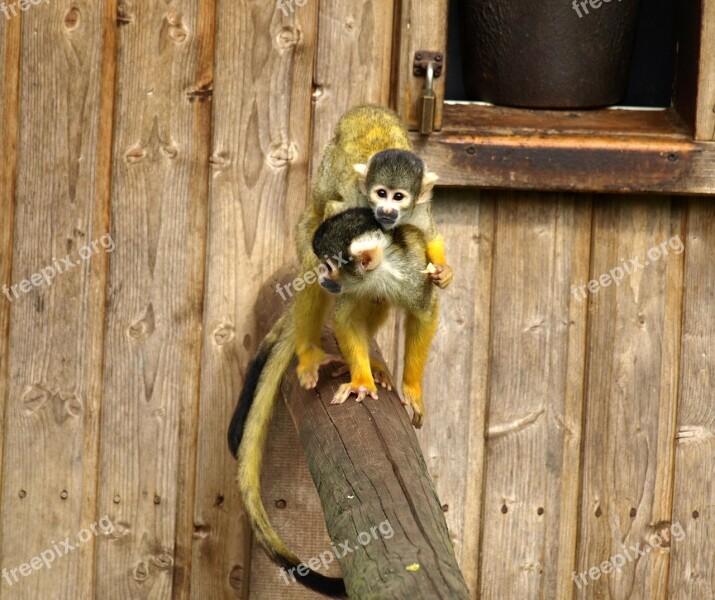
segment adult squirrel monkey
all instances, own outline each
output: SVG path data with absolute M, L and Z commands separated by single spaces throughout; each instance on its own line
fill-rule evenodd
M 424 412 L 421 393 L 421 380 L 429 346 L 437 324 L 437 299 L 434 287 L 424 269 L 426 263 L 427 246 L 424 234 L 413 226 L 401 226 L 385 231 L 375 219 L 372 210 L 363 208 L 344 211 L 323 223 L 317 232 L 314 246 L 321 256 L 331 253 L 347 257 L 340 268 L 329 262 L 330 271 L 321 277 L 321 284 L 337 295 L 335 320 L 336 334 L 350 367 L 353 381 L 361 367 L 370 375 L 369 340 L 385 317 L 390 305 L 403 307 L 407 312 L 407 341 L 403 389 L 414 410 L 413 423 L 419 427 Z M 345 596 L 343 579 L 330 578 L 306 568 L 295 569 L 302 562 L 283 543 L 271 525 L 261 499 L 260 476 L 265 443 L 281 380 L 293 357 L 296 340 L 295 305 L 291 305 L 278 320 L 261 344 L 249 367 L 242 392 L 228 431 L 229 449 L 238 458 L 237 481 L 246 513 L 256 538 L 273 561 L 291 572 L 304 585 L 326 595 Z
M 402 387 L 404 404 L 409 404 L 413 410 L 412 424 L 418 428 L 422 426 L 424 414 L 421 384 L 430 346 L 438 324 L 438 300 L 429 276 L 426 239 L 423 232 L 414 226 L 406 225 L 384 231 L 370 210 L 362 208 L 345 210 L 322 223 L 314 235 L 313 246 L 315 254 L 321 258 L 344 254 L 349 258 L 338 269 L 328 260 L 325 264 L 325 274 L 318 279 L 321 286 L 339 297 L 335 301 L 334 330 L 341 352 L 349 367 L 351 381 L 340 386 L 333 399 L 333 404 L 342 403 L 353 393 L 360 402 L 368 395 L 378 398 L 370 388 L 375 373 L 380 384 L 389 388 L 391 383 L 384 367 L 369 358 L 369 343 L 387 316 L 391 306 L 403 309 L 406 313 L 404 370 Z
M 423 161 L 413 153 L 407 130 L 393 111 L 377 105 L 364 105 L 351 110 L 340 119 L 333 138 L 325 149 L 312 192 L 311 202 L 298 225 L 296 237 L 299 257 L 304 273 L 318 268 L 317 258 L 311 250 L 311 244 L 317 228 L 327 219 L 350 208 L 371 207 L 382 229 L 387 231 L 402 225 L 412 225 L 425 235 L 427 258 L 435 267 L 429 276 L 433 283 L 444 289 L 452 280 L 452 272 L 446 262 L 443 238 L 437 235 L 431 211 L 432 192 L 437 179 L 435 174 L 426 170 Z M 306 390 L 317 386 L 319 367 L 337 358 L 327 355 L 321 347 L 320 333 L 332 301 L 319 286 L 309 286 L 296 294 L 295 302 L 297 371 L 300 383 Z M 378 391 L 371 374 L 360 379 L 360 387 L 374 397 Z

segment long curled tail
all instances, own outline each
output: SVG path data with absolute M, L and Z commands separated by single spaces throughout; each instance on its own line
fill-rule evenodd
M 302 563 L 284 544 L 270 523 L 261 499 L 260 477 L 266 438 L 274 410 L 281 381 L 292 360 L 295 346 L 295 330 L 294 311 L 292 305 L 278 320 L 261 344 L 256 355 L 249 365 L 246 380 L 228 430 L 228 443 L 232 455 L 238 459 L 237 480 L 245 511 L 257 540 L 275 563 L 292 573 L 297 580 L 310 589 L 328 596 L 337 597 L 347 597 L 343 579 L 327 577 L 305 567 L 301 568 L 303 575 L 296 569 Z

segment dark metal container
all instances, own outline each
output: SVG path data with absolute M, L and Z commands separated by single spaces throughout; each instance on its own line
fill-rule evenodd
M 469 98 L 510 106 L 541 108 L 581 108 L 611 105 L 621 100 L 625 93 L 638 13 L 638 0 L 460 0 L 465 85 Z

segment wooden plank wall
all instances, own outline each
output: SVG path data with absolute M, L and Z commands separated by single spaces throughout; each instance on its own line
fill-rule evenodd
M 114 526 L 29 576 L 0 578 L 0 598 L 318 598 L 298 587 L 287 585 L 246 532 L 233 479 L 235 463 L 226 450 L 225 431 L 249 359 L 260 339 L 252 311 L 261 285 L 294 257 L 293 231 L 308 192 L 309 178 L 340 114 L 356 103 L 390 101 L 396 10 L 395 2 L 328 0 L 276 4 L 253 0 L 175 0 L 171 2 L 60 0 L 35 5 L 0 25 L 0 286 L 16 284 L 109 233 L 115 249 L 97 251 L 70 271 L 11 300 L 0 294 L 0 557 L 8 572 L 107 515 Z M 441 297 L 441 321 L 425 380 L 427 419 L 419 437 L 438 490 L 457 553 L 474 598 L 710 598 L 715 595 L 713 486 L 715 297 L 715 213 L 708 199 L 439 190 L 435 213 L 457 280 Z M 317 499 L 286 410 L 275 418 L 265 471 L 264 496 L 270 515 L 289 546 L 306 559 L 330 547 Z M 581 300 L 572 291 L 675 237 L 684 246 Z M 590 578 L 588 570 L 670 528 L 670 538 L 611 574 Z M 401 319 L 391 318 L 379 340 L 399 378 L 402 356 Z

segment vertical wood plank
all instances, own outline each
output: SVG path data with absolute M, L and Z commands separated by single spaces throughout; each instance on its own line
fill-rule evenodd
M 251 597 L 267 598 L 262 589 L 280 590 L 278 571 L 257 546 L 249 557 L 250 533 L 242 519 L 240 500 L 235 482 L 236 465 L 227 448 L 226 431 L 242 385 L 245 369 L 260 340 L 253 315 L 259 289 L 272 272 L 295 257 L 293 231 L 307 194 L 310 149 L 311 88 L 304 83 L 311 78 L 316 40 L 317 3 L 301 6 L 286 4 L 283 12 L 274 2 L 221 0 L 217 3 L 216 64 L 209 215 L 209 236 L 204 321 L 196 496 L 194 519 L 197 534 L 194 542 L 192 592 L 193 598 L 246 597 L 250 586 Z M 273 479 L 283 482 L 292 470 L 284 468 L 295 461 L 297 442 L 290 448 L 282 448 L 270 441 L 264 470 L 264 497 L 272 519 L 277 507 L 268 500 Z M 293 527 L 287 532 L 276 523 L 288 543 L 304 532 Z M 291 421 L 284 407 L 279 406 L 276 422 Z M 271 462 L 277 450 L 281 459 L 278 467 Z M 309 477 L 303 477 L 303 486 L 313 485 Z M 286 435 L 297 436 L 291 426 Z M 281 436 L 273 430 L 270 440 Z
M 442 75 L 434 80 L 434 89 L 437 100 L 435 110 L 434 129 L 438 130 L 442 128 L 443 105 L 446 81 L 447 53 L 448 0 L 404 0 L 401 4 L 399 31 L 399 55 L 397 63 L 398 72 L 395 77 L 396 83 L 396 104 L 398 112 L 413 130 L 418 129 L 421 113 L 421 100 L 426 81 L 424 77 L 416 77 L 413 73 L 413 61 L 416 52 L 420 50 L 440 51 L 444 55 Z
M 15 183 L 17 160 L 18 98 L 21 20 L 8 21 L 0 30 L 0 63 L 1 67 L 0 84 L 0 178 L 0 265 L 0 285 L 10 286 L 12 282 L 12 266 L 15 200 Z M 0 424 L 5 425 L 5 413 L 8 402 L 8 390 L 9 368 L 8 364 L 9 346 L 9 330 L 11 303 L 4 293 L 0 298 Z M 2 481 L 4 444 L 0 443 L 0 482 Z M 2 533 L 0 529 L 0 548 L 2 543 Z
M 500 194 L 496 222 L 490 343 L 490 377 L 486 451 L 486 462 L 481 551 L 481 598 L 501 598 L 505 589 L 518 598 L 550 597 L 557 588 L 561 570 L 573 560 L 575 545 L 575 512 L 565 505 L 576 496 L 578 481 L 578 460 L 582 397 L 579 381 L 584 369 L 586 305 L 572 295 L 571 286 L 587 275 L 591 217 L 590 202 L 581 197 L 525 194 Z
M 313 151 L 312 174 L 316 172 L 323 150 L 332 136 L 340 116 L 353 106 L 370 102 L 379 103 L 387 106 L 390 100 L 390 74 L 393 45 L 393 22 L 394 0 L 321 0 L 318 18 L 318 44 L 314 75 Z
M 702 0 L 702 14 L 700 38 L 701 45 L 700 50 L 697 86 L 696 129 L 694 139 L 710 141 L 715 141 L 715 0 Z
M 143 1 L 119 3 L 116 77 L 117 93 L 114 115 L 113 172 L 111 203 L 112 231 L 117 247 L 110 264 L 107 306 L 98 500 L 100 514 L 109 514 L 116 528 L 112 543 L 97 547 L 96 597 L 166 598 L 188 596 L 187 578 L 190 574 L 190 551 L 186 524 L 193 511 L 193 454 L 198 394 L 207 192 L 211 75 L 204 36 L 210 35 L 211 3 L 187 0 L 167 4 Z
M 56 268 L 50 285 L 36 277 L 29 292 L 13 295 L 10 317 L 8 399 L 5 417 L 5 446 L 2 488 L 2 556 L 9 571 L 51 547 L 55 541 L 67 538 L 76 549 L 55 558 L 51 569 L 42 569 L 3 587 L 4 597 L 91 597 L 93 593 L 93 547 L 108 543 L 107 537 L 85 536 L 82 529 L 96 523 L 96 478 L 98 423 L 101 396 L 102 340 L 107 253 L 102 246 L 86 247 L 108 233 L 106 188 L 108 171 L 101 148 L 112 136 L 100 114 L 104 98 L 114 82 L 102 80 L 108 44 L 103 38 L 107 6 L 80 0 L 35 5 L 5 24 L 8 37 L 17 41 L 17 28 L 22 27 L 19 102 L 18 156 L 12 284 L 19 284 L 69 254 L 73 266 Z M 12 186 L 6 169 L 3 181 L 3 202 L 11 202 Z M 5 151 L 14 146 L 13 124 L 3 134 Z M 17 68 L 11 50 L 6 57 L 8 69 Z M 15 79 L 6 72 L 5 85 Z M 13 110 L 12 99 L 5 108 Z
M 671 542 L 670 597 L 676 599 L 703 600 L 715 597 L 715 570 L 712 558 L 715 554 L 715 485 L 712 478 L 712 468 L 715 451 L 715 407 L 713 403 L 713 390 L 715 386 L 715 360 L 712 355 L 715 344 L 715 314 L 712 309 L 715 296 L 715 273 L 712 268 L 715 257 L 715 210 L 710 199 L 693 199 L 689 201 L 685 262 L 684 308 L 682 340 L 682 358 L 678 420 L 673 523 L 681 525 L 684 537 L 676 538 Z
M 669 548 L 651 546 L 652 534 L 662 534 L 671 520 L 673 464 L 681 313 L 683 252 L 676 241 L 669 247 L 669 239 L 683 242 L 682 211 L 667 198 L 625 198 L 614 196 L 600 202 L 594 221 L 591 279 L 595 280 L 626 263 L 633 271 L 629 276 L 626 272 L 619 286 L 610 285 L 588 295 L 591 311 L 588 354 L 587 398 L 584 436 L 580 534 L 576 571 L 572 582 L 581 598 L 667 598 Z M 625 564 L 619 573 L 599 574 L 598 568 L 617 554 L 623 555 Z M 658 258 L 650 249 L 665 243 L 669 253 Z M 637 545 L 645 552 L 641 557 L 632 547 Z M 634 558 L 628 561 L 627 550 Z
M 435 196 L 433 209 L 438 228 L 445 240 L 448 260 L 455 274 L 455 280 L 449 288 L 439 292 L 440 308 L 440 324 L 432 346 L 424 380 L 426 415 L 424 427 L 418 434 L 430 475 L 433 479 L 441 502 L 459 563 L 473 598 L 478 598 L 479 582 L 479 546 L 483 485 L 485 415 L 488 393 L 488 357 L 491 302 L 494 223 L 496 193 L 467 190 L 439 190 Z

